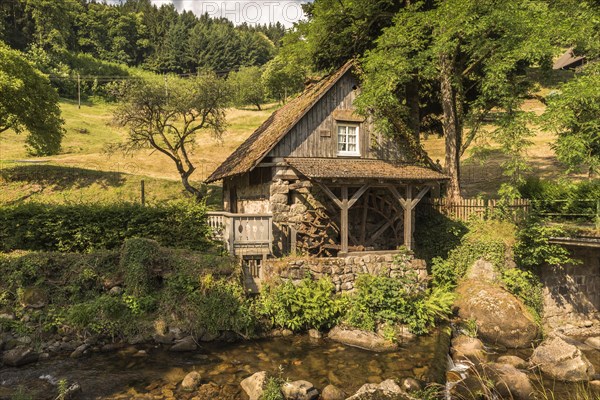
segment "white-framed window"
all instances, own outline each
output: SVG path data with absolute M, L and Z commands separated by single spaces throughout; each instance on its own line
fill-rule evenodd
M 338 123 L 337 126 L 338 154 L 344 156 L 360 156 L 359 145 L 359 128 L 358 124 Z

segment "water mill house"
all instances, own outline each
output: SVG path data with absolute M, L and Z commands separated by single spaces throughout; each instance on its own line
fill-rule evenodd
M 356 113 L 353 104 L 360 89 L 353 62 L 349 62 L 334 73 L 307 87 L 305 91 L 275 112 L 208 177 L 207 183 L 223 181 L 223 212 L 209 214 L 209 223 L 220 235 L 230 253 L 241 258 L 252 276 L 258 277 L 264 260 L 289 254 L 302 254 L 314 257 L 337 257 L 354 258 L 363 254 L 376 255 L 387 254 L 401 246 L 413 248 L 414 212 L 421 199 L 433 188 L 446 180 L 445 176 L 436 170 L 421 150 L 379 134 L 374 128 L 373 121 Z

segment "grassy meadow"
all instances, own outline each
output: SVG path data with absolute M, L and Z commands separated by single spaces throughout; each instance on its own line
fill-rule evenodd
M 132 155 L 117 153 L 110 154 L 105 151 L 106 145 L 120 142 L 126 136 L 126 130 L 113 122 L 112 114 L 117 105 L 108 103 L 85 103 L 79 108 L 74 101 L 62 99 L 61 104 L 62 116 L 65 121 L 66 135 L 63 140 L 61 154 L 48 157 L 30 157 L 25 147 L 25 136 L 8 131 L 0 135 L 0 204 L 12 204 L 33 200 L 53 203 L 86 202 L 139 201 L 141 180 L 145 181 L 146 201 L 159 202 L 183 196 L 182 187 L 172 161 L 163 155 L 149 150 L 139 151 Z M 274 111 L 276 105 L 269 105 L 261 111 L 250 109 L 230 109 L 227 113 L 228 128 L 220 140 L 205 132 L 200 133 L 194 150 L 193 160 L 198 168 L 191 180 L 198 182 L 203 180 Z M 216 194 L 218 187 L 211 187 L 211 193 Z
M 125 129 L 114 123 L 112 115 L 117 105 L 111 103 L 83 103 L 80 110 L 73 100 L 61 99 L 61 108 L 66 130 L 61 153 L 50 157 L 31 157 L 24 146 L 25 136 L 8 131 L 0 135 L 0 204 L 12 204 L 33 200 L 53 203 L 88 202 L 139 201 L 141 180 L 145 183 L 147 202 L 159 202 L 184 196 L 175 167 L 165 155 L 149 150 L 139 151 L 131 155 L 116 153 L 110 154 L 105 151 L 106 145 L 122 141 L 126 134 Z M 238 109 L 232 108 L 227 111 L 228 128 L 221 139 L 214 138 L 209 132 L 202 132 L 198 135 L 192 158 L 197 168 L 192 178 L 192 182 L 201 182 L 276 109 L 277 105 L 271 104 L 258 111 L 254 108 Z M 479 195 L 494 196 L 501 183 L 508 179 L 502 175 L 502 163 L 505 159 L 497 144 L 479 139 L 464 153 L 462 170 L 464 195 L 470 197 Z M 536 130 L 527 154 L 530 170 L 526 173 L 545 178 L 560 178 L 564 175 L 552 148 L 555 137 L 552 133 Z M 444 160 L 444 138 L 430 136 L 422 139 L 422 144 L 433 160 Z M 536 99 L 525 101 L 524 109 L 540 114 L 544 111 L 544 105 Z M 212 186 L 209 190 L 209 205 L 219 206 L 219 186 Z M 478 147 L 487 147 L 486 158 L 480 158 L 472 149 Z M 584 176 L 573 175 L 569 178 L 579 178 Z M 492 130 L 493 126 L 486 126 L 486 130 Z

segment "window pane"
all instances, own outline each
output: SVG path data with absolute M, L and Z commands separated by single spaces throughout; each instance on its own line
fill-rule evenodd
M 341 143 L 339 143 L 338 146 L 338 151 L 340 152 L 345 151 L 345 144 Z
M 348 151 L 355 152 L 356 152 L 356 145 L 354 144 L 349 144 L 348 147 Z

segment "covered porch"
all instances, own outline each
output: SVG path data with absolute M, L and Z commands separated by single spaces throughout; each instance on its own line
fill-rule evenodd
M 442 174 L 427 168 L 411 165 L 396 164 L 382 160 L 286 158 L 287 169 L 282 169 L 277 173 L 283 178 L 292 178 L 295 174 L 298 182 L 304 180 L 308 181 L 313 189 L 307 194 L 301 195 L 307 203 L 315 203 L 308 200 L 309 196 L 321 198 L 316 202 L 323 205 L 322 209 L 308 210 L 304 219 L 291 223 L 291 250 L 309 250 L 320 255 L 321 251 L 315 251 L 314 246 L 299 243 L 302 236 L 313 242 L 333 251 L 326 252 L 327 255 L 346 256 L 350 253 L 381 251 L 391 251 L 403 246 L 410 250 L 414 248 L 414 219 L 415 209 L 421 200 L 432 190 L 438 191 L 440 183 L 446 179 Z M 323 229 L 331 229 L 336 239 L 323 241 Z M 327 216 L 332 224 L 326 225 Z M 317 218 L 310 214 L 316 214 Z

